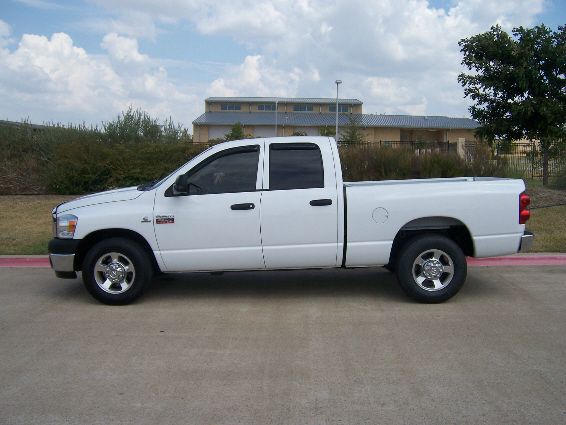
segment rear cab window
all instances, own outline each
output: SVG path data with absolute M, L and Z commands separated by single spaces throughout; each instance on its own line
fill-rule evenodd
M 320 188 L 324 188 L 324 167 L 320 148 L 315 143 L 274 143 L 270 145 L 269 154 L 269 190 L 288 190 L 299 189 Z

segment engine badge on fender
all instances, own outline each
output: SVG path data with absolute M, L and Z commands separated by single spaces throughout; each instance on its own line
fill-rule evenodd
M 157 215 L 155 220 L 156 224 L 173 224 L 174 222 L 174 215 Z

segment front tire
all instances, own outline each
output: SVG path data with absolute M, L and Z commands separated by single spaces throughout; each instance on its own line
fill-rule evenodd
M 130 240 L 122 238 L 111 238 L 98 243 L 90 249 L 84 259 L 82 271 L 83 281 L 86 288 L 93 297 L 104 304 L 115 305 L 124 305 L 132 302 L 141 296 L 152 277 L 152 265 L 148 255 L 138 244 Z
M 465 257 L 459 246 L 453 240 L 441 235 L 422 235 L 409 240 L 402 250 L 396 266 L 397 278 L 402 288 L 408 296 L 420 302 L 429 303 L 438 303 L 449 299 L 459 291 L 465 282 L 467 273 L 467 265 Z

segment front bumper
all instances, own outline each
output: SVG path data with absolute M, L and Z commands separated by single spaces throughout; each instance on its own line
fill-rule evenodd
M 57 277 L 64 278 L 76 278 L 75 265 L 75 257 L 80 240 L 67 239 L 55 239 L 50 240 L 48 247 L 50 264 L 52 269 L 54 270 Z
M 534 234 L 533 233 L 529 231 L 525 231 L 521 238 L 521 240 L 519 248 L 519 252 L 526 252 L 530 250 L 532 246 L 534 238 Z

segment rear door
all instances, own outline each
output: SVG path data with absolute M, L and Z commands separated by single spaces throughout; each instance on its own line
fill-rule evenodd
M 334 174 L 334 163 L 330 149 L 322 149 L 318 142 L 306 143 L 288 143 L 273 141 L 266 144 L 266 159 L 264 163 L 264 189 L 262 193 L 261 220 L 261 234 L 265 265 L 268 269 L 287 268 L 326 267 L 336 266 L 337 261 L 338 224 L 336 178 Z

